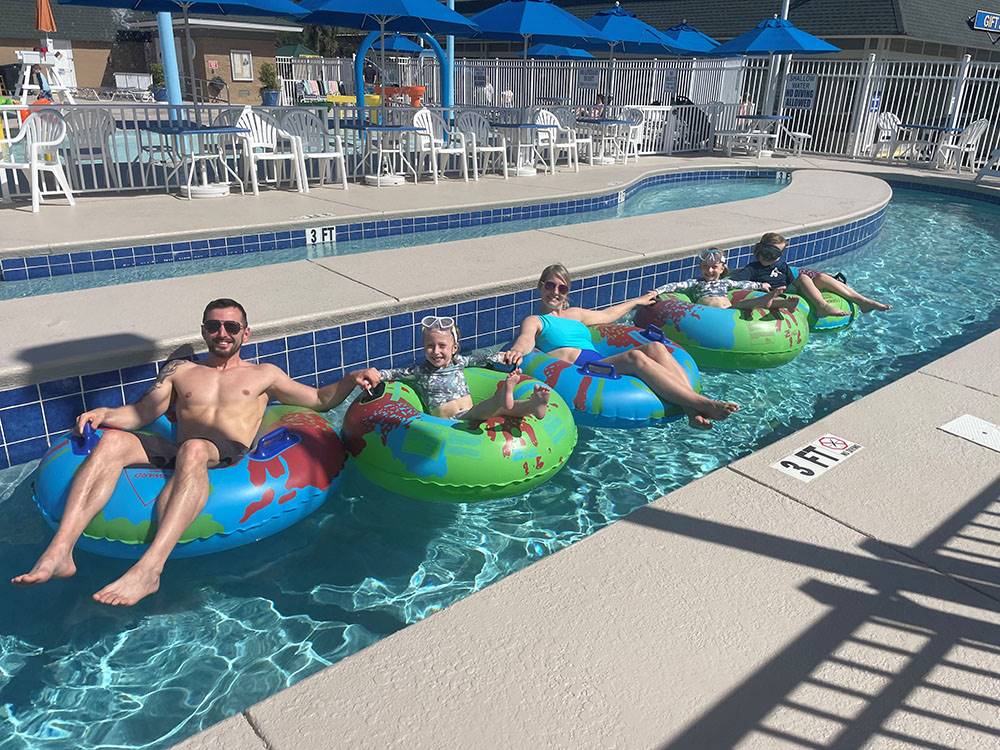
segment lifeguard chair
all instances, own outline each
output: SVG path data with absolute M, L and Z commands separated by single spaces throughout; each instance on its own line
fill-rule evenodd
M 15 98 L 19 99 L 22 106 L 27 105 L 30 93 L 39 93 L 43 90 L 41 85 L 32 82 L 31 78 L 32 70 L 37 69 L 40 74 L 44 76 L 49 84 L 48 89 L 54 97 L 59 96 L 68 104 L 75 104 L 71 88 L 65 85 L 57 68 L 57 53 L 49 54 L 45 51 L 35 50 L 23 50 L 15 53 L 21 64 L 21 68 L 15 93 Z

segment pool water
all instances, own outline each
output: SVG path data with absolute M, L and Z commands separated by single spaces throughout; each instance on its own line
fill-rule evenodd
M 352 479 L 322 509 L 287 532 L 228 554 L 169 563 L 160 593 L 128 611 L 93 604 L 88 596 L 124 570 L 124 563 L 79 553 L 79 575 L 35 590 L 5 589 L 0 616 L 0 750 L 34 748 L 165 747 L 601 528 L 652 500 L 786 435 L 1000 326 L 1000 255 L 1000 206 L 899 189 L 888 209 L 882 234 L 866 247 L 814 267 L 843 271 L 853 285 L 896 306 L 892 313 L 867 315 L 846 331 L 813 337 L 802 356 L 778 370 L 706 374 L 706 392 L 740 402 L 743 411 L 708 433 L 695 432 L 677 423 L 661 428 L 603 432 L 581 427 L 578 448 L 565 469 L 546 485 L 521 497 L 478 505 L 440 505 L 387 496 Z M 0 570 L 5 578 L 28 569 L 51 535 L 30 501 L 30 464 L 0 472 Z M 330 416 L 339 425 L 343 406 Z
M 558 226 L 690 208 L 765 196 L 786 187 L 787 183 L 769 175 L 765 177 L 716 178 L 654 185 L 638 191 L 622 204 L 609 208 L 591 212 L 496 223 L 472 227 L 448 229 L 336 243 L 298 246 L 286 249 L 155 264 L 29 280 L 0 282 L 0 300 L 40 295 L 155 279 L 170 278 L 278 263 L 366 252 L 384 249 L 436 243 Z

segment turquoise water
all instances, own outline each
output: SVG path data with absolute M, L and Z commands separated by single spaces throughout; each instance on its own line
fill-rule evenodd
M 618 206 L 597 211 L 411 234 L 319 245 L 302 245 L 287 249 L 141 266 L 23 281 L 7 281 L 0 283 L 0 300 L 157 279 L 177 277 L 307 259 L 351 254 L 398 247 L 406 247 L 557 226 L 690 208 L 764 196 L 782 189 L 788 184 L 769 177 L 717 179 L 662 184 L 643 189 Z
M 799 359 L 775 371 L 706 374 L 706 392 L 738 401 L 744 410 L 706 434 L 680 426 L 603 433 L 581 427 L 578 449 L 564 470 L 546 485 L 522 497 L 473 506 L 426 504 L 369 491 L 352 480 L 316 514 L 283 534 L 228 554 L 168 564 L 162 591 L 131 610 L 114 610 L 91 603 L 89 595 L 124 570 L 122 562 L 78 554 L 79 576 L 34 590 L 5 589 L 0 616 L 0 750 L 43 748 L 165 747 L 597 530 L 652 499 L 755 450 L 1000 326 L 1000 206 L 901 189 L 890 204 L 882 234 L 866 247 L 814 267 L 843 271 L 854 286 L 897 305 L 893 313 L 868 315 L 843 332 L 815 336 Z M 0 575 L 7 577 L 27 569 L 51 535 L 30 502 L 29 465 L 0 472 Z M 330 416 L 338 425 L 342 409 Z

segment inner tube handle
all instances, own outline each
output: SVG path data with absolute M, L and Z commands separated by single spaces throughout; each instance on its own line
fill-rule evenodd
M 610 379 L 618 379 L 619 376 L 613 363 L 596 360 L 591 362 L 588 362 L 578 369 L 581 374 Z
M 384 394 L 386 385 L 384 381 L 378 384 L 367 393 L 363 393 L 358 399 L 359 403 L 366 404 L 381 398 Z
M 649 324 L 641 333 L 642 336 L 652 341 L 663 343 L 666 339 L 661 329 L 654 324 Z
M 72 434 L 70 438 L 73 453 L 76 455 L 89 455 L 96 446 L 101 437 L 91 425 L 92 424 L 88 421 L 83 424 L 81 435 Z
M 276 456 L 286 449 L 300 442 L 301 438 L 296 434 L 284 427 L 279 427 L 270 431 L 259 439 L 256 448 L 249 456 L 254 460 L 268 460 Z

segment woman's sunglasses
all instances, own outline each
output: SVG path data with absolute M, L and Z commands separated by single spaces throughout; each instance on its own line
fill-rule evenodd
M 203 321 L 202 326 L 209 334 L 217 334 L 223 326 L 229 335 L 236 335 L 244 328 L 243 324 L 236 321 L 227 320 L 223 321 L 212 319 Z
M 547 291 L 553 291 L 558 290 L 559 293 L 563 295 L 567 294 L 569 290 L 569 286 L 565 284 L 557 283 L 553 281 L 545 281 L 543 284 L 544 289 Z
M 454 318 L 446 316 L 425 316 L 421 321 L 421 326 L 428 329 L 437 328 L 444 331 L 452 330 L 455 326 L 455 322 Z

